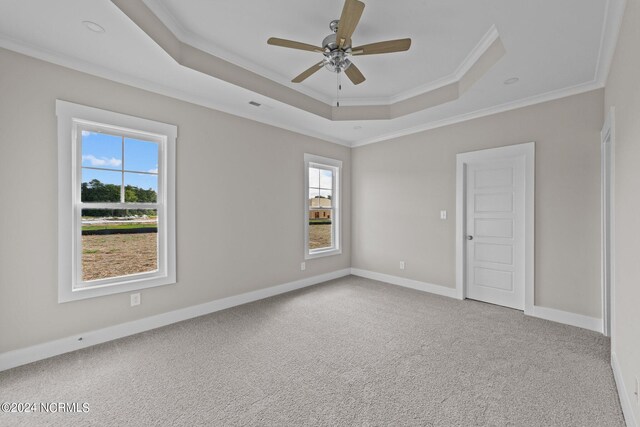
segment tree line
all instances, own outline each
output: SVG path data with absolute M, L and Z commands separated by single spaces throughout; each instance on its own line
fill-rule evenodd
M 119 185 L 103 183 L 96 179 L 81 184 L 81 200 L 86 203 L 97 202 L 110 202 L 119 203 L 121 188 Z M 125 202 L 142 203 L 153 203 L 157 202 L 157 194 L 155 190 L 151 189 L 145 189 L 127 184 L 124 188 L 125 194 Z M 143 215 L 155 214 L 151 210 L 131 209 L 123 210 L 87 209 L 83 209 L 82 216 L 120 216 Z

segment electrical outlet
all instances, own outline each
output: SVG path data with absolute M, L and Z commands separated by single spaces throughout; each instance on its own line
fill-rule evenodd
M 440 219 L 445 220 L 447 219 L 447 211 L 445 210 L 441 210 L 440 213 Z
M 302 271 L 306 270 L 306 264 L 305 262 L 301 262 L 300 268 L 301 270 Z
M 130 294 L 130 300 L 131 306 L 136 306 L 140 305 L 141 301 L 140 293 Z
M 399 266 L 400 269 L 403 270 L 405 269 L 405 263 L 404 261 L 400 261 Z

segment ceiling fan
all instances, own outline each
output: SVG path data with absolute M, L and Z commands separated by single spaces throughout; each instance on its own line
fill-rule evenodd
M 300 83 L 324 67 L 333 72 L 339 73 L 344 72 L 354 85 L 358 85 L 366 80 L 361 72 L 349 58 L 351 56 L 391 53 L 409 50 L 411 43 L 411 38 L 400 39 L 380 42 L 360 46 L 352 47 L 351 37 L 362 15 L 365 4 L 358 0 L 346 0 L 342 12 L 340 19 L 331 21 L 329 26 L 333 33 L 324 38 L 321 47 L 299 42 L 273 37 L 268 39 L 267 43 L 272 45 L 320 53 L 324 56 L 323 60 L 314 65 L 297 76 L 291 82 Z

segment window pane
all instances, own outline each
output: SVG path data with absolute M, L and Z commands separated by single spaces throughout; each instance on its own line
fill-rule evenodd
M 103 168 L 112 169 L 122 169 L 122 138 L 118 136 L 82 130 L 82 166 Z
M 158 267 L 157 218 L 157 210 L 123 210 L 83 209 L 82 214 L 82 281 L 89 281 L 110 278 L 155 271 Z
M 329 248 L 333 247 L 332 238 L 332 210 L 311 210 L 309 213 L 309 249 L 313 250 Z
M 157 201 L 158 176 L 150 174 L 125 173 L 125 202 L 152 203 L 158 202 Z
M 152 142 L 133 139 L 125 138 L 125 160 L 124 169 L 130 171 L 154 173 L 158 173 L 158 162 L 159 144 Z
M 320 192 L 319 197 L 319 201 L 320 207 L 331 207 L 332 205 L 332 191 L 330 190 L 325 190 L 321 189 Z
M 310 167 L 309 168 L 309 187 L 313 187 L 318 188 L 320 187 L 320 170 L 316 168 Z
M 122 172 L 88 169 L 83 168 L 82 171 L 81 198 L 82 202 L 120 202 L 120 198 L 122 177 Z
M 312 207 L 320 207 L 319 197 L 320 193 L 319 189 L 310 188 L 309 191 L 309 206 Z
M 332 189 L 332 185 L 333 177 L 332 171 L 324 169 L 320 170 L 320 188 L 328 189 Z

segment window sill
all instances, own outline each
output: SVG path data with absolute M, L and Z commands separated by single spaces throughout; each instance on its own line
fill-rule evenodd
M 153 287 L 167 285 L 176 283 L 175 277 L 162 276 L 158 277 L 154 277 L 127 281 L 92 287 L 88 286 L 72 290 L 70 288 L 64 292 L 60 289 L 57 302 L 62 303 L 86 299 L 115 294 L 130 292 Z
M 311 259 L 318 258 L 335 255 L 339 255 L 343 253 L 341 249 L 329 249 L 327 250 L 316 251 L 309 253 L 306 254 L 305 257 L 306 260 Z

